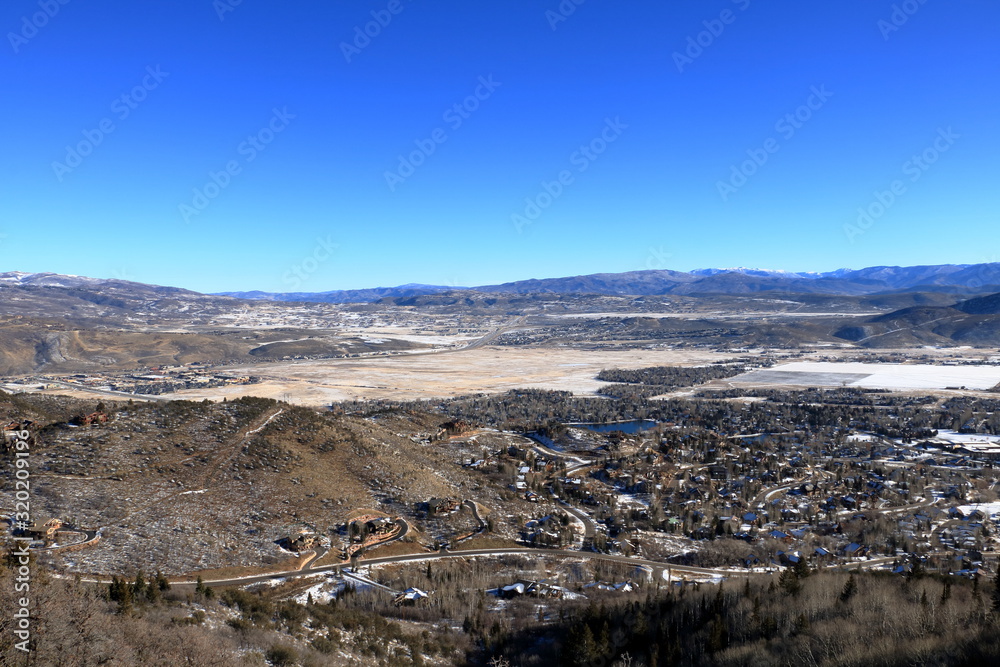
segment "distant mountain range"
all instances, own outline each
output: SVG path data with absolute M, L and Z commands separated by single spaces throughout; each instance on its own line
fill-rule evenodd
M 189 299 L 204 296 L 292 302 L 371 303 L 387 298 L 405 298 L 454 292 L 458 293 L 503 294 L 628 295 L 641 296 L 668 295 L 749 295 L 759 293 L 773 293 L 857 296 L 909 292 L 933 292 L 954 294 L 957 299 L 1000 292 L 1000 262 L 969 265 L 938 265 L 903 267 L 878 266 L 858 270 L 846 269 L 819 273 L 774 271 L 748 268 L 702 269 L 688 272 L 656 270 L 593 274 L 560 278 L 523 280 L 496 285 L 465 287 L 416 284 L 366 289 L 279 293 L 258 291 L 228 292 L 206 295 L 180 288 L 149 285 L 117 279 L 103 279 L 47 273 L 0 272 L 0 287 L 34 288 L 59 288 L 80 294 L 85 300 L 93 302 L 95 294 L 104 299 Z
M 129 367 L 201 360 L 244 362 L 263 354 L 277 354 L 279 344 L 290 344 L 295 351 L 282 354 L 326 354 L 335 349 L 326 343 L 300 340 L 259 340 L 227 325 L 238 322 L 251 307 L 233 296 L 296 302 L 371 303 L 449 313 L 497 313 L 622 312 L 623 316 L 565 325 L 585 336 L 627 332 L 641 339 L 751 346 L 793 346 L 807 344 L 849 344 L 873 348 L 964 345 L 1000 346 L 1000 264 L 879 267 L 823 273 L 788 273 L 750 269 L 712 269 L 692 272 L 644 271 L 525 281 L 472 288 L 418 285 L 318 293 L 277 294 L 253 292 L 208 295 L 188 290 L 127 281 L 45 273 L 0 272 L 0 375 L 33 372 L 43 367 L 75 372 L 103 366 Z M 662 306 L 667 301 L 694 315 L 688 318 L 644 316 Z M 755 303 L 775 317 L 716 318 L 718 312 L 755 310 Z M 338 354 L 360 352 L 364 342 L 335 348 Z M 781 317 L 783 312 L 812 313 L 809 317 Z
M 858 270 L 846 269 L 820 273 L 797 273 L 746 268 L 704 269 L 687 272 L 667 270 L 648 270 L 618 273 L 606 273 L 547 279 L 535 279 L 466 288 L 412 284 L 394 287 L 309 293 L 225 292 L 218 295 L 249 299 L 338 303 L 366 303 L 389 297 L 408 297 L 466 290 L 483 293 L 501 293 L 518 294 L 543 293 L 652 296 L 673 294 L 687 295 L 778 293 L 861 295 L 901 292 L 928 291 L 952 293 L 961 296 L 1000 292 L 1000 263 L 968 265 L 937 265 L 904 267 L 878 266 Z

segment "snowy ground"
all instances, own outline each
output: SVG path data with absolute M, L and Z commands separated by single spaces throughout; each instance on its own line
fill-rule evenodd
M 817 386 L 837 387 L 842 386 L 894 389 L 940 389 L 964 387 L 968 389 L 988 389 L 1000 383 L 1000 366 L 953 366 L 910 364 L 889 364 L 846 362 L 794 362 L 763 370 L 753 371 L 728 380 L 731 384 Z
M 1000 502 L 993 502 L 991 503 L 984 503 L 959 506 L 959 509 L 967 514 L 975 510 L 979 510 L 981 511 L 992 519 L 996 519 L 1000 518 Z
M 935 439 L 949 442 L 957 444 L 995 444 L 1000 445 L 1000 436 L 987 435 L 981 434 L 964 434 L 949 430 L 939 430 Z

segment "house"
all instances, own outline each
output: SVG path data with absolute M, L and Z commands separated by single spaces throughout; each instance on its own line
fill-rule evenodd
M 397 606 L 411 606 L 429 597 L 429 594 L 417 588 L 411 587 L 395 596 L 394 603 Z
M 527 590 L 527 584 L 523 582 L 518 582 L 498 589 L 498 596 L 504 599 L 510 599 L 524 595 Z
M 429 514 L 441 514 L 452 513 L 458 511 L 460 507 L 458 500 L 451 498 L 435 498 L 430 499 L 427 503 Z
M 863 557 L 868 553 L 868 549 L 860 544 L 852 542 L 838 550 L 845 556 L 850 557 Z
M 815 562 L 824 564 L 832 562 L 835 557 L 833 553 L 822 547 L 816 547 L 814 551 L 814 558 Z
M 40 539 L 46 539 L 51 537 L 63 526 L 63 522 L 57 518 L 51 518 L 43 521 L 37 521 L 26 529 L 26 533 L 30 536 Z
M 433 439 L 440 440 L 459 436 L 470 431 L 472 427 L 466 422 L 459 419 L 454 421 L 449 421 L 439 425 L 438 430 L 435 434 Z
M 288 536 L 281 541 L 289 550 L 299 552 L 311 549 L 317 544 L 319 537 L 317 534 L 307 531 L 303 531 L 295 535 Z
M 367 529 L 369 535 L 385 535 L 393 532 L 397 528 L 395 523 L 390 517 L 376 517 L 365 522 L 365 526 Z
M 90 414 L 83 416 L 81 420 L 81 425 L 85 426 L 92 425 L 97 425 L 106 423 L 108 420 L 108 414 L 101 412 L 95 412 Z
M 718 481 L 727 481 L 729 478 L 729 472 L 725 465 L 710 465 L 708 469 L 710 479 Z
M 504 599 L 509 599 L 526 595 L 538 597 L 562 598 L 567 591 L 565 588 L 551 584 L 545 581 L 538 582 L 525 580 L 519 580 L 513 584 L 506 586 L 497 589 L 497 595 Z

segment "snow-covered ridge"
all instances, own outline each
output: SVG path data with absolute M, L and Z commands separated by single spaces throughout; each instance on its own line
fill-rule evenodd
M 729 268 L 711 268 L 694 270 L 689 272 L 691 275 L 706 276 L 710 276 L 725 273 L 738 273 L 746 275 L 761 277 L 796 277 L 810 279 L 815 279 L 833 277 L 839 277 L 853 270 L 844 268 L 828 272 L 793 272 L 784 270 L 764 269 L 744 267 L 731 267 Z
M 34 273 L 18 271 L 0 272 L 0 282 L 12 283 L 22 285 L 40 285 L 58 287 L 74 287 L 86 285 L 92 285 L 109 282 L 105 280 L 73 275 L 67 275 L 51 273 Z

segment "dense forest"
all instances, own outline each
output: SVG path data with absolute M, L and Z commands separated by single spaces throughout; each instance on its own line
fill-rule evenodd
M 373 592 L 361 593 L 349 588 L 329 603 L 282 601 L 282 586 L 255 592 L 233 589 L 216 591 L 204 585 L 180 593 L 156 576 L 117 580 L 110 585 L 91 585 L 52 578 L 41 573 L 33 580 L 32 663 L 39 665 L 331 665 L 354 664 L 400 666 L 432 664 L 468 665 L 653 667 L 660 665 L 772 666 L 777 665 L 883 666 L 1000 664 L 1000 595 L 995 581 L 923 575 L 918 569 L 906 576 L 857 572 L 813 572 L 804 563 L 779 574 L 729 580 L 722 584 L 641 584 L 634 592 L 590 600 L 549 600 L 543 612 L 528 600 L 517 601 L 519 615 L 489 613 L 477 588 L 483 584 L 474 570 L 436 564 L 425 573 L 428 581 L 455 593 L 443 607 L 424 610 L 394 607 Z M 13 620 L 7 614 L 0 618 L 0 665 L 25 665 L 24 655 L 14 647 Z M 9 558 L 0 568 L 0 609 L 14 609 L 14 572 Z
M 771 365 L 770 361 L 759 361 L 752 365 L 742 362 L 689 367 L 673 366 L 665 366 L 634 369 L 605 369 L 596 376 L 597 380 L 614 384 L 604 386 L 597 390 L 599 394 L 613 397 L 646 398 L 663 394 L 679 388 L 699 385 L 712 380 L 733 377 L 757 367 L 766 367 Z
M 805 564 L 775 576 L 718 585 L 687 586 L 649 592 L 644 600 L 599 607 L 589 606 L 552 627 L 533 630 L 506 638 L 495 650 L 512 665 L 543 665 L 632 667 L 666 665 L 705 665 L 761 667 L 807 665 L 900 667 L 907 665 L 976 666 L 1000 664 L 1000 645 L 995 641 L 1000 625 L 1000 593 L 991 585 L 965 579 L 924 577 L 918 573 L 905 578 L 883 574 L 831 572 L 813 574 Z

